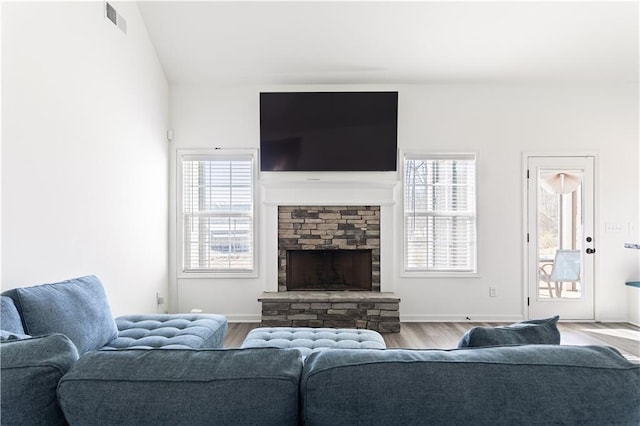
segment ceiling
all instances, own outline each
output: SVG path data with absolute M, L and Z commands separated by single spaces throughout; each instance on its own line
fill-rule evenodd
M 386 84 L 494 82 L 585 84 L 635 84 L 638 80 L 638 28 L 639 14 L 637 1 L 615 2 L 527 2 L 519 1 L 483 2 L 423 1 L 395 2 L 334 1 L 236 2 L 206 1 L 140 1 L 138 6 L 170 84 Z

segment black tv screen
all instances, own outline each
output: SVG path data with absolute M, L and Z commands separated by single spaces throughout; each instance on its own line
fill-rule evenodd
M 397 171 L 397 114 L 398 92 L 274 92 L 260 94 L 260 171 Z

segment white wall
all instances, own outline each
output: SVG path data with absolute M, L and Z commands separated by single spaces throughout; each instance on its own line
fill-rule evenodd
M 596 269 L 596 319 L 605 321 L 628 320 L 627 292 L 624 282 L 640 274 L 636 254 L 622 247 L 625 241 L 639 239 L 637 230 L 616 234 L 604 233 L 604 223 L 636 223 L 640 214 L 638 183 L 638 87 L 615 87 L 518 86 L 496 85 L 445 85 L 294 87 L 172 87 L 171 118 L 175 139 L 171 148 L 172 166 L 175 161 L 175 149 L 216 147 L 231 148 L 259 148 L 259 123 L 258 92 L 275 90 L 399 90 L 399 147 L 403 150 L 415 149 L 478 153 L 478 194 L 479 278 L 400 278 L 399 255 L 393 260 L 395 292 L 401 297 L 401 320 L 464 320 L 467 316 L 474 320 L 515 320 L 525 317 L 522 254 L 523 249 L 522 198 L 522 152 L 568 153 L 597 152 Z M 260 306 L 257 299 L 265 288 L 273 288 L 265 271 L 265 260 L 274 258 L 268 253 L 260 253 L 261 275 L 255 279 L 175 279 L 175 256 L 172 252 L 172 310 L 185 311 L 195 307 L 228 315 L 230 320 L 260 320 Z M 170 223 L 175 223 L 175 177 L 172 172 Z M 394 254 L 401 246 L 401 223 L 396 220 Z M 170 226 L 170 246 L 175 248 L 175 226 Z M 489 286 L 497 287 L 497 298 L 489 298 Z M 260 232 L 261 241 L 268 237 L 263 228 Z M 398 203 L 395 217 L 401 217 Z
M 636 288 L 630 287 L 627 290 L 629 299 L 628 308 L 629 312 L 628 316 L 630 322 L 640 326 L 640 289 Z M 638 215 L 635 224 L 637 231 L 635 235 L 635 240 L 629 240 L 640 245 L 640 215 Z M 638 184 L 637 189 L 640 198 L 640 166 L 637 171 Z M 636 262 L 639 264 L 638 268 L 640 271 L 640 251 L 636 251 Z M 635 276 L 630 276 L 630 281 L 636 281 L 640 280 L 640 274 L 636 274 Z M 636 88 L 639 98 L 640 100 L 640 88 Z M 638 8 L 638 15 L 640 21 L 640 8 Z M 640 133 L 640 120 L 638 123 L 639 131 Z M 638 154 L 640 156 L 640 148 Z M 640 158 L 637 160 L 640 162 Z
M 88 2 L 2 2 L 2 289 L 55 281 L 87 274 L 96 274 L 104 283 L 114 314 L 156 312 L 156 291 L 166 295 L 168 278 L 167 210 L 168 158 L 167 141 L 169 88 L 136 5 L 131 2 L 117 2 L 113 5 L 128 23 L 126 36 L 104 17 L 104 1 Z
M 426 314 L 447 319 L 466 315 L 481 318 L 519 315 L 523 314 L 522 260 L 522 170 L 519 162 L 523 152 L 598 152 L 596 176 L 597 197 L 596 220 L 596 319 L 606 321 L 627 319 L 625 280 L 628 274 L 638 273 L 637 264 L 628 258 L 622 243 L 629 235 L 604 233 L 604 223 L 632 223 L 639 215 L 637 194 L 638 100 L 635 91 L 628 87 L 563 88 L 559 87 L 488 87 L 447 87 L 418 89 L 411 96 L 413 103 L 402 103 L 404 123 L 409 126 L 401 142 L 404 146 L 416 147 L 433 145 L 435 149 L 478 150 L 478 183 L 479 265 L 481 278 L 476 280 L 402 280 L 398 293 L 403 297 L 401 313 L 420 316 Z M 489 285 L 497 287 L 498 298 L 488 298 Z
M 2 268 L 2 243 L 1 245 L 2 237 L 2 138 L 0 134 L 0 284 L 1 286 Z M 0 99 L 2 99 L 2 83 L 1 85 L 2 77 L 2 55 L 0 55 Z M 5 102 L 0 102 L 0 133 L 2 128 L 2 104 Z M 0 24 L 2 21 L 2 6 L 0 3 Z M 0 31 L 0 46 L 2 46 L 2 31 Z

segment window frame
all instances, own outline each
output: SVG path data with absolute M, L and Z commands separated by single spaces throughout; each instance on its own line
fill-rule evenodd
M 401 262 L 400 277 L 409 277 L 448 278 L 453 277 L 472 278 L 479 277 L 478 246 L 478 213 L 477 209 L 478 201 L 478 183 L 477 179 L 478 171 L 478 155 L 474 152 L 451 152 L 443 153 L 419 151 L 406 151 L 401 157 L 401 176 L 402 182 L 401 186 L 402 196 L 401 194 L 402 203 L 400 207 L 401 211 L 402 228 L 401 239 Z M 474 196 L 471 204 L 472 210 L 471 217 L 473 218 L 474 238 L 471 253 L 473 266 L 473 270 L 462 270 L 458 271 L 454 270 L 420 269 L 407 268 L 408 248 L 408 240 L 407 217 L 408 213 L 406 209 L 406 164 L 407 160 L 440 160 L 471 159 L 474 161 L 474 168 L 473 172 L 474 180 Z
M 178 149 L 176 157 L 176 228 L 177 232 L 176 241 L 177 254 L 176 259 L 177 263 L 176 268 L 178 278 L 255 278 L 259 277 L 258 264 L 258 251 L 259 247 L 258 230 L 258 207 L 259 193 L 257 159 L 257 150 L 253 149 Z M 184 161 L 195 160 L 223 160 L 235 158 L 251 160 L 252 182 L 252 222 L 251 226 L 252 234 L 252 269 L 217 269 L 185 270 L 185 231 L 184 192 L 183 169 Z

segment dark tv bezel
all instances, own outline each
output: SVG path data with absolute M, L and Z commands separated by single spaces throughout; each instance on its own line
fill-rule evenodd
M 398 91 L 306 91 L 302 92 L 298 91 L 279 91 L 277 92 L 260 92 L 259 110 L 260 120 L 260 139 L 259 162 L 259 169 L 261 173 L 397 173 L 399 168 L 398 135 L 398 100 L 399 96 Z M 328 169 L 327 167 L 316 169 L 311 168 L 299 169 L 293 169 L 289 168 L 281 170 L 271 168 L 265 169 L 263 162 L 263 156 L 264 152 L 263 147 L 264 142 L 263 138 L 262 123 L 263 95 L 297 95 L 313 95 L 318 94 L 327 95 L 356 95 L 360 94 L 365 95 L 378 94 L 395 95 L 395 110 L 394 149 L 394 158 L 393 165 L 388 168 L 377 167 L 375 168 L 364 168 L 360 167 Z

